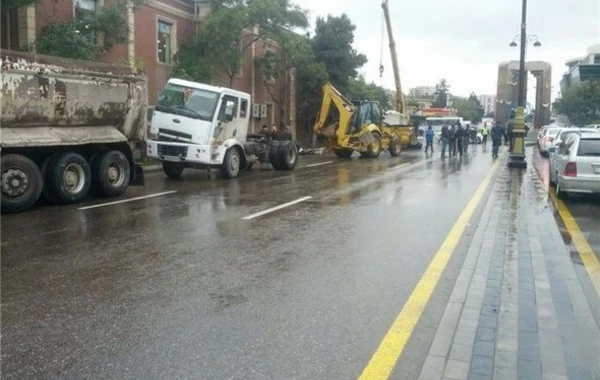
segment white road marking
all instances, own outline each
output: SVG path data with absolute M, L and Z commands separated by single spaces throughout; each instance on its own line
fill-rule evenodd
M 329 164 L 334 162 L 332 161 L 329 161 L 325 162 L 317 163 L 305 166 L 305 168 L 307 168 L 319 166 Z
M 170 194 L 175 193 L 178 191 L 176 190 L 172 190 L 174 191 L 170 191 L 152 194 L 147 195 L 138 197 L 131 198 L 117 201 L 109 202 L 95 205 L 77 208 L 80 210 L 84 210 L 102 207 L 129 202 L 139 200 L 156 197 Z
M 281 209 L 303 202 L 314 197 L 310 196 L 306 196 L 287 203 L 282 204 L 254 214 L 241 218 L 244 220 L 250 220 L 261 216 Z
M 396 170 L 410 165 L 413 163 L 404 163 L 399 165 L 389 168 L 391 169 L 388 170 Z

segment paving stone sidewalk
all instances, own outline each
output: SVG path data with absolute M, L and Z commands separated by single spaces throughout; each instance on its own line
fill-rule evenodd
M 590 305 L 598 305 L 598 296 L 586 297 L 547 201 L 543 187 L 531 165 L 525 172 L 511 171 L 502 163 L 475 234 L 419 376 L 419 380 L 465 379 L 506 380 L 526 379 L 561 380 L 565 379 L 586 380 L 600 380 L 600 322 L 594 319 Z

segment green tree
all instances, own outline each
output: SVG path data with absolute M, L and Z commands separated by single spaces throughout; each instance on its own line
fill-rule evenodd
M 370 100 L 377 101 L 383 109 L 393 109 L 392 100 L 385 89 L 372 82 L 368 84 L 363 76 L 359 76 L 358 78 L 349 80 L 346 96 L 352 100 Z
M 566 115 L 571 123 L 581 126 L 600 121 L 600 80 L 594 80 L 592 81 L 586 81 L 578 85 L 572 86 L 562 93 L 562 97 L 556 100 L 553 105 L 556 111 L 560 114 Z
M 306 28 L 308 24 L 307 11 L 286 0 L 229 0 L 225 1 L 212 1 L 211 6 L 211 11 L 201 24 L 198 32 L 194 39 L 182 46 L 175 58 L 176 65 L 175 74 L 199 81 L 212 81 L 219 72 L 225 72 L 229 79 L 229 86 L 232 86 L 234 77 L 241 69 L 246 52 L 256 41 L 268 38 L 277 39 L 284 31 L 296 28 Z M 252 34 L 247 32 L 255 28 L 257 32 Z
M 436 85 L 436 89 L 433 101 L 432 106 L 436 108 L 446 108 L 447 104 L 448 96 L 450 92 L 450 87 L 445 79 L 441 79 L 439 83 Z
M 343 93 L 347 92 L 348 82 L 351 78 L 355 78 L 358 74 L 357 70 L 367 62 L 367 57 L 363 54 L 358 53 L 353 47 L 355 26 L 345 13 L 338 17 L 328 15 L 327 19 L 319 17 L 316 21 L 315 35 L 313 39 L 313 47 L 316 58 L 325 65 L 329 78 L 333 85 Z
M 461 117 L 465 120 L 469 120 L 473 123 L 479 123 L 482 119 L 484 112 L 484 110 L 477 98 L 475 94 L 472 93 L 468 98 L 458 97 L 453 97 L 453 106 L 457 111 L 457 116 Z

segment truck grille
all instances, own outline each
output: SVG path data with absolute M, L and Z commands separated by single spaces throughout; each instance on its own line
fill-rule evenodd
M 161 156 L 177 156 L 183 158 L 181 159 L 186 159 L 188 147 L 186 146 L 180 146 L 168 145 L 158 144 L 158 155 Z

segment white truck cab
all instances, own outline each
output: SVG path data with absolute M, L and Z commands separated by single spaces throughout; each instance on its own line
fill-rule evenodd
M 251 99 L 249 94 L 227 88 L 172 78 L 160 92 L 153 114 L 147 144 L 147 156 L 162 160 L 164 173 L 171 178 L 179 178 L 185 168 L 219 168 L 223 176 L 229 178 L 237 177 L 241 169 L 250 167 L 255 160 L 271 162 L 277 170 L 293 170 L 297 160 L 297 145 L 289 141 L 276 141 L 270 136 L 249 134 Z

